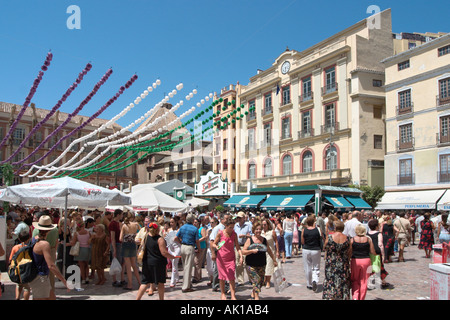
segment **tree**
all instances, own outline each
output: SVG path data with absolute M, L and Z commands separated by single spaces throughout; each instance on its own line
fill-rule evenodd
M 3 183 L 7 186 L 13 185 L 12 184 L 14 176 L 14 172 L 12 167 L 10 163 L 6 163 L 0 166 L 0 178 L 3 179 Z M 6 202 L 3 203 L 3 208 L 5 212 L 9 212 L 9 202 L 4 201 Z
M 372 208 L 375 208 L 377 204 L 381 199 L 385 193 L 384 189 L 377 185 L 372 187 L 366 185 L 362 186 L 354 185 L 355 186 L 351 186 L 351 187 L 359 189 L 363 192 L 362 195 L 362 199 L 366 201 Z

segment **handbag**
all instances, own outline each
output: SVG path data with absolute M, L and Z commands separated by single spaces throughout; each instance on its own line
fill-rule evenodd
M 78 256 L 80 252 L 80 243 L 78 240 L 71 248 L 69 252 L 70 255 L 74 256 Z
M 380 255 L 376 255 L 370 254 L 370 258 L 371 262 L 372 272 L 377 273 L 379 273 L 381 270 L 381 257 Z
M 137 257 L 137 263 L 141 265 L 142 265 L 143 260 L 145 252 L 146 241 L 148 236 L 148 233 L 146 233 L 144 238 L 139 247 Z

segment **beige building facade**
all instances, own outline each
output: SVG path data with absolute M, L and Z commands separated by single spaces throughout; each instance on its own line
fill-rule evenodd
M 269 187 L 320 184 L 338 186 L 376 184 L 383 185 L 383 174 L 385 147 L 385 128 L 384 66 L 379 62 L 393 54 L 393 46 L 390 9 L 379 13 L 379 28 L 372 28 L 368 21 L 364 20 L 301 52 L 287 49 L 277 57 L 270 68 L 258 72 L 247 85 L 242 85 L 238 97 L 248 110 L 254 106 L 256 110 L 241 121 L 237 140 L 240 145 L 237 151 L 240 163 L 236 180 L 242 187 L 249 183 L 258 187 Z
M 450 119 L 450 35 L 447 34 L 412 49 L 386 59 L 383 62 L 386 67 L 386 131 L 388 139 L 386 145 L 385 168 L 385 191 L 395 191 L 445 189 L 450 187 L 450 135 L 449 131 Z
M 224 123 L 219 120 L 226 118 L 230 125 L 226 125 L 221 131 L 216 124 L 213 139 L 213 170 L 217 173 L 221 173 L 222 180 L 227 180 L 229 188 L 236 185 L 236 180 L 239 176 L 239 154 L 237 151 L 240 147 L 238 137 L 241 130 L 242 120 L 236 120 L 237 115 L 245 112 L 245 109 L 237 113 L 237 108 L 240 108 L 240 101 L 239 97 L 240 89 L 240 83 L 235 84 L 231 84 L 221 89 L 220 94 L 214 96 L 213 101 L 218 101 L 213 110 L 214 116 L 214 122 L 220 122 L 219 128 Z

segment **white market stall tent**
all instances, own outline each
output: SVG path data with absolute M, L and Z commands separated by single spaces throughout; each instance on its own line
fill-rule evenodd
M 131 209 L 136 212 L 141 211 L 152 211 L 161 210 L 167 212 L 183 212 L 188 209 L 188 205 L 160 191 L 153 187 L 149 186 L 142 187 L 132 190 L 132 192 L 128 194 L 131 198 Z
M 190 207 L 192 208 L 207 206 L 209 205 L 210 201 L 209 201 L 205 199 L 194 197 L 182 201 Z

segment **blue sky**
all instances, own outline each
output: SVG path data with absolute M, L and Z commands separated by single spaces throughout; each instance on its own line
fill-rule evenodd
M 126 126 L 143 115 L 182 81 L 184 88 L 171 101 L 174 105 L 195 88 L 199 93 L 178 110 L 180 114 L 211 92 L 219 92 L 222 87 L 238 82 L 246 85 L 258 69 L 267 69 L 287 47 L 301 51 L 370 16 L 366 11 L 369 5 L 377 5 L 381 10 L 392 8 L 393 32 L 449 32 L 448 15 L 450 5 L 442 1 L 337 1 L 271 0 L 133 0 L 129 1 L 117 0 L 103 1 L 95 0 L 32 0 L 10 1 L 0 0 L 0 101 L 23 104 L 30 88 L 49 50 L 53 52 L 53 60 L 32 101 L 40 108 L 51 109 L 89 61 L 94 66 L 81 84 L 59 110 L 71 113 L 91 90 L 93 86 L 109 68 L 113 69 L 112 76 L 80 114 L 90 117 L 135 73 L 140 77 L 100 118 L 109 119 L 117 114 L 158 78 L 163 84 L 117 123 Z M 71 15 L 65 12 L 70 5 L 78 5 L 81 11 L 81 29 L 68 30 L 66 22 Z

